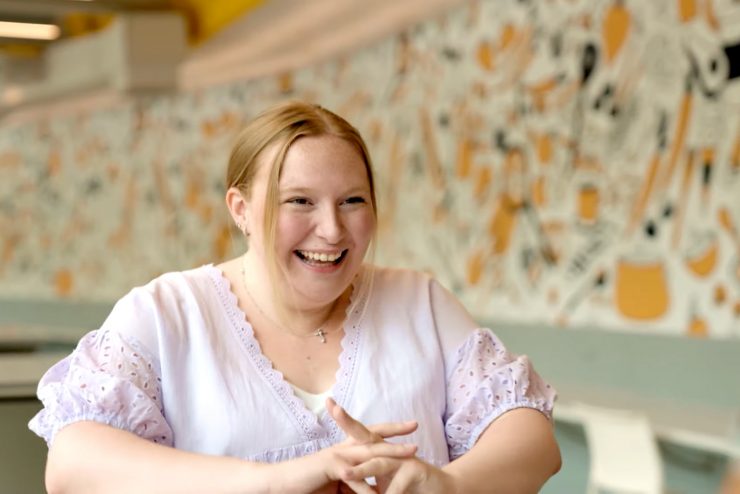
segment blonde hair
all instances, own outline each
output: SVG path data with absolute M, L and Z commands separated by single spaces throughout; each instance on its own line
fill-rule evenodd
M 273 287 L 277 296 L 277 281 L 280 268 L 275 253 L 278 209 L 279 205 L 279 181 L 284 161 L 290 146 L 301 137 L 333 136 L 342 139 L 355 147 L 364 162 L 370 188 L 372 209 L 377 225 L 377 207 L 371 158 L 364 140 L 357 129 L 340 116 L 318 105 L 299 101 L 289 101 L 270 108 L 257 115 L 239 134 L 230 156 L 226 177 L 226 188 L 236 187 L 246 198 L 249 198 L 261 158 L 268 147 L 277 146 L 277 151 L 272 162 L 263 164 L 270 167 L 265 201 L 264 222 L 264 250 Z

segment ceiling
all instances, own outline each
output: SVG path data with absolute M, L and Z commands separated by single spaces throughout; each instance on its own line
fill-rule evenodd
M 55 24 L 61 28 L 61 37 L 80 34 L 79 28 L 69 23 L 68 19 L 78 17 L 96 18 L 127 11 L 156 10 L 167 10 L 175 8 L 174 3 L 170 0 L 0 0 L 0 21 L 32 23 Z M 4 44 L 38 44 L 42 45 L 49 42 L 16 39 L 10 38 L 0 38 L 0 42 Z
M 173 11 L 182 13 L 187 22 L 191 44 L 197 44 L 214 34 L 237 17 L 268 1 L 266 0 L 0 0 L 0 21 L 47 24 L 52 24 L 60 27 L 60 34 L 57 39 L 50 41 L 0 37 L 0 52 L 12 57 L 34 56 L 40 54 L 46 46 L 66 38 L 83 35 L 104 28 L 116 14 L 131 12 L 158 11 Z
M 274 74 L 282 74 L 336 55 L 348 53 L 458 4 L 473 0 L 0 0 L 0 21 L 52 23 L 61 27 L 60 37 L 53 41 L 30 41 L 0 37 L 0 120 L 34 118 L 38 114 L 78 108 L 88 100 L 96 107 L 102 104 L 89 85 L 76 80 L 72 92 L 70 79 L 94 70 L 98 63 L 68 50 L 71 45 L 89 47 L 116 30 L 102 28 L 121 26 L 120 20 L 135 17 L 120 14 L 153 11 L 181 13 L 185 20 L 187 51 L 175 69 L 176 88 L 192 90 L 233 81 L 242 81 Z M 150 26 L 151 35 L 133 40 L 141 50 L 154 45 L 159 53 L 172 39 L 162 33 L 161 28 Z M 72 71 L 65 69 L 75 63 L 78 67 Z M 97 92 L 104 95 L 104 88 Z
M 0 23 L 42 24 L 59 32 L 54 39 L 26 39 L 0 33 L 0 93 L 6 86 L 38 82 L 44 78 L 46 70 L 44 56 L 48 48 L 73 38 L 81 38 L 104 29 L 110 25 L 114 19 L 124 14 L 148 12 L 172 12 L 181 14 L 185 22 L 187 41 L 191 48 L 198 47 L 237 18 L 263 4 L 267 4 L 271 0 L 0 0 Z

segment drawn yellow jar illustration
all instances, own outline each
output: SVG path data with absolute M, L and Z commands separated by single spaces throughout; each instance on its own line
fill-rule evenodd
M 599 191 L 595 184 L 589 183 L 585 183 L 580 186 L 578 194 L 578 202 L 577 207 L 579 220 L 584 224 L 590 225 L 596 223 L 599 211 Z
M 657 319 L 664 315 L 668 309 L 669 297 L 664 265 L 659 259 L 639 256 L 621 257 L 617 264 L 615 285 L 615 301 L 618 311 L 625 317 L 636 320 L 650 320 Z

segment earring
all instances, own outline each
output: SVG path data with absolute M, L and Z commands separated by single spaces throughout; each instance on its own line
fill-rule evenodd
M 239 221 L 236 221 L 236 227 L 247 237 L 249 237 L 250 234 L 249 233 L 246 229 L 246 225 Z

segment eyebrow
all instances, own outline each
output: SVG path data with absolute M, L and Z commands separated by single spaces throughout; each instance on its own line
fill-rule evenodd
M 300 194 L 309 195 L 314 189 L 303 187 L 287 187 L 285 188 L 280 188 L 279 191 L 280 194 Z M 350 195 L 369 192 L 370 189 L 369 186 L 356 186 L 349 189 L 343 191 L 340 195 Z

